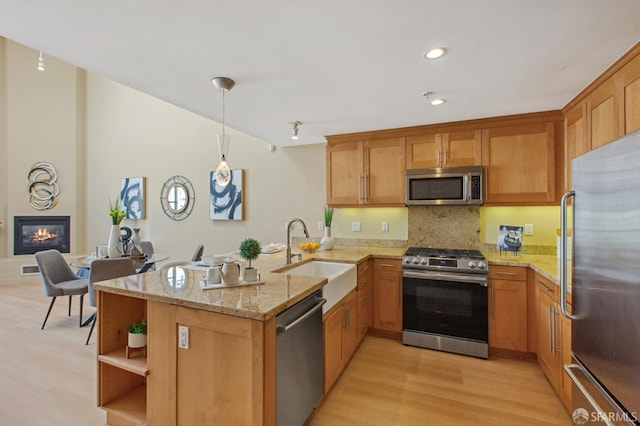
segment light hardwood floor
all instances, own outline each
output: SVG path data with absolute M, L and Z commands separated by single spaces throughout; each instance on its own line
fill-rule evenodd
M 535 362 L 493 357 L 489 361 L 404 346 L 399 341 L 367 336 L 339 381 L 308 424 L 315 426 L 334 425 L 531 425 L 571 425 L 570 420 Z M 75 298 L 71 317 L 67 317 L 67 298 L 58 298 L 44 331 L 39 329 L 50 299 L 45 297 L 40 284 L 0 285 L 0 426 L 103 426 L 107 417 L 96 405 L 96 348 L 94 335 L 89 346 L 84 345 L 89 328 L 78 328 L 77 303 Z M 86 308 L 85 317 L 93 308 Z

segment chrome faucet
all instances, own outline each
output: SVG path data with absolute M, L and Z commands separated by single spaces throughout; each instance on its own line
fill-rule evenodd
M 286 259 L 286 263 L 287 265 L 291 264 L 291 259 L 293 255 L 291 253 L 291 240 L 290 236 L 291 230 L 291 225 L 296 222 L 300 223 L 303 227 L 303 231 L 306 237 L 309 238 L 309 234 L 306 225 L 302 220 L 298 218 L 294 218 L 288 223 L 287 228 L 287 236 Z M 300 259 L 301 254 L 297 254 L 298 258 Z

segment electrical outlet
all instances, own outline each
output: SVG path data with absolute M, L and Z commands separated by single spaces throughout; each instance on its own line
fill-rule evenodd
M 524 235 L 529 236 L 530 236 L 534 235 L 534 231 L 533 224 L 525 224 L 524 227 Z
M 352 232 L 360 232 L 361 230 L 361 223 L 359 222 L 352 222 L 352 227 L 351 225 Z
M 323 222 L 322 221 L 318 221 L 317 226 L 317 230 L 318 230 L 322 231 L 324 228 Z
M 189 349 L 189 327 L 185 326 L 179 325 L 179 328 L 178 333 L 179 331 L 178 340 L 178 347 L 184 349 Z
M 383 221 L 381 227 L 382 232 L 385 232 L 383 233 L 389 232 L 389 226 L 387 221 Z

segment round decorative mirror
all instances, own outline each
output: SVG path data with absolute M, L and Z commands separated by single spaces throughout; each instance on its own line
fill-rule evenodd
M 176 175 L 167 180 L 163 186 L 160 199 L 164 213 L 172 219 L 177 221 L 186 219 L 191 214 L 195 200 L 195 196 L 193 187 L 189 180 L 182 176 Z

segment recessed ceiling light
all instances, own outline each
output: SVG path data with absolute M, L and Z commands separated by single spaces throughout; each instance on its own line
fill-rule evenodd
M 434 99 L 430 101 L 430 104 L 434 106 L 442 105 L 445 101 L 444 99 L 438 98 L 439 99 Z
M 427 59 L 436 59 L 441 57 L 446 53 L 446 49 L 444 48 L 433 48 L 426 52 L 424 56 Z

